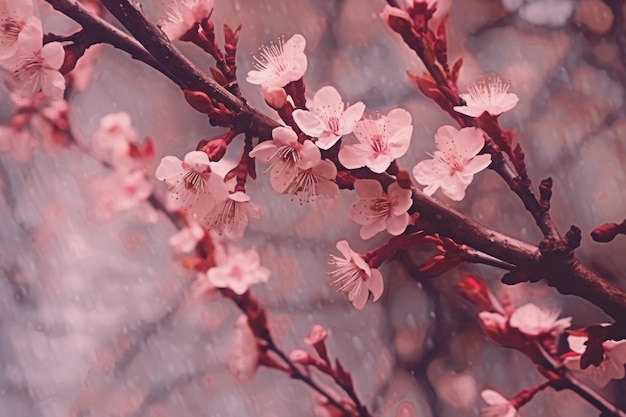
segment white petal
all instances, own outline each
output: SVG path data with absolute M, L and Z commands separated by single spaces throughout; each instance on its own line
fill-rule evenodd
M 204 172 L 210 167 L 210 162 L 208 156 L 205 152 L 199 151 L 192 151 L 187 153 L 184 158 L 184 162 L 193 170 L 197 172 Z
M 405 231 L 409 221 L 409 216 L 406 212 L 400 215 L 393 215 L 387 218 L 386 227 L 387 231 L 392 235 L 397 236 L 401 234 Z
M 301 149 L 297 152 L 300 158 L 297 163 L 297 166 L 301 169 L 305 170 L 313 167 L 320 163 L 321 159 L 321 153 L 319 149 L 313 142 L 309 140 L 305 140 Z
M 366 106 L 363 102 L 358 102 L 348 107 L 345 111 L 341 117 L 340 131 L 338 133 L 345 135 L 351 133 L 355 129 L 356 125 L 363 115 Z
M 484 132 L 480 129 L 474 127 L 461 129 L 455 137 L 454 142 L 456 146 L 457 154 L 460 156 L 461 160 L 467 160 L 477 155 L 484 146 L 485 142 L 484 135 L 483 137 Z
M 367 240 L 371 238 L 380 232 L 386 229 L 386 227 L 384 219 L 376 219 L 371 223 L 363 225 L 360 231 L 360 236 L 362 240 Z
M 361 291 L 355 294 L 350 293 L 349 298 L 350 300 L 350 295 L 353 295 L 354 298 L 351 300 L 353 304 L 354 307 L 359 310 L 362 310 L 366 304 L 368 299 L 369 293 L 365 287 L 366 286 L 362 286 Z
M 278 148 L 272 141 L 264 141 L 266 142 L 259 143 L 249 154 L 250 157 L 256 158 L 266 163 L 271 159 L 273 155 L 277 152 Z
M 385 194 L 379 181 L 371 179 L 357 179 L 354 183 L 354 188 L 358 196 L 362 198 L 380 197 L 385 195 Z
M 292 114 L 295 121 L 302 131 L 306 134 L 312 137 L 317 137 L 325 130 L 325 126 L 318 116 L 311 112 L 299 109 L 296 109 Z
M 463 171 L 463 175 L 472 175 L 477 173 L 483 170 L 488 167 L 491 163 L 491 155 L 487 154 L 478 155 L 471 160 L 468 164 L 464 166 Z
M 367 281 L 368 289 L 372 292 L 373 296 L 373 301 L 377 301 L 381 296 L 383 292 L 384 288 L 384 281 L 382 275 L 378 269 L 374 268 L 371 271 L 371 276 Z
M 318 115 L 325 114 L 338 117 L 343 113 L 344 108 L 344 104 L 340 95 L 334 87 L 330 86 L 325 86 L 316 92 L 314 99 L 314 110 Z
M 292 129 L 288 127 L 281 126 L 272 130 L 272 137 L 276 144 L 286 146 L 293 148 L 297 147 L 298 139 L 297 135 Z
M 55 100 L 59 100 L 63 98 L 63 94 L 65 90 L 65 80 L 63 76 L 59 71 L 53 70 L 43 70 L 43 74 L 44 78 L 42 86 L 42 90 L 43 94 Z
M 362 167 L 365 165 L 365 160 L 366 152 L 360 147 L 353 145 L 348 145 L 341 148 L 338 155 L 339 160 L 344 167 L 348 169 L 354 169 Z
M 58 42 L 52 42 L 43 46 L 40 52 L 41 57 L 46 67 L 51 69 L 58 70 L 62 65 L 64 61 L 65 54 L 63 46 Z
M 182 167 L 182 161 L 174 156 L 167 156 L 162 158 L 161 162 L 157 168 L 155 175 L 157 179 L 163 181 L 174 176 L 180 175 L 184 170 Z

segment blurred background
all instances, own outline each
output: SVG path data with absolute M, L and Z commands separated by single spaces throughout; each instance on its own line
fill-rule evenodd
M 108 173 L 97 161 L 75 147 L 59 148 L 40 140 L 20 162 L 7 153 L 0 156 L 0 417 L 245 416 L 272 417 L 321 415 L 311 389 L 281 373 L 261 368 L 253 380 L 243 385 L 225 367 L 238 310 L 227 299 L 190 300 L 191 274 L 178 265 L 166 240 L 176 231 L 169 221 L 141 210 L 107 215 L 99 207 L 95 183 Z M 329 285 L 327 261 L 338 240 L 347 239 L 355 250 L 364 252 L 386 241 L 382 234 L 365 243 L 358 236 L 359 227 L 348 219 L 347 210 L 356 196 L 344 190 L 336 201 L 318 201 L 305 205 L 270 191 L 267 176 L 260 175 L 247 191 L 266 212 L 262 221 L 251 224 L 240 246 L 257 248 L 272 275 L 268 283 L 252 288 L 270 313 L 272 331 L 286 351 L 302 347 L 311 326 L 319 322 L 329 330 L 329 349 L 354 375 L 357 392 L 375 416 L 479 416 L 482 388 L 495 388 L 507 397 L 543 380 L 529 360 L 519 353 L 492 345 L 476 327 L 476 309 L 457 295 L 453 285 L 468 271 L 484 277 L 497 295 L 519 306 L 529 301 L 573 315 L 573 328 L 608 320 L 600 309 L 576 298 L 562 296 L 542 283 L 505 287 L 498 283 L 503 272 L 490 268 L 460 268 L 435 279 L 417 281 L 396 261 L 382 267 L 386 288 L 382 299 L 359 312 Z M 549 175 L 554 179 L 553 217 L 561 231 L 575 223 L 585 234 L 578 255 L 590 266 L 625 288 L 625 238 L 603 245 L 592 242 L 587 233 L 602 222 L 623 220 L 626 212 L 626 121 L 623 104 L 626 54 L 626 8 L 624 0 L 441 0 L 436 20 L 449 13 L 449 58 L 464 57 L 459 83 L 462 89 L 484 74 L 496 73 L 511 82 L 511 90 L 521 98 L 517 107 L 500 118 L 504 127 L 517 131 L 535 184 Z M 242 91 L 250 103 L 271 115 L 258 88 L 243 81 L 260 45 L 301 32 L 306 37 L 309 69 L 304 78 L 311 93 L 328 84 L 336 87 L 347 102 L 364 101 L 371 116 L 400 106 L 412 113 L 414 126 L 411 150 L 398 163 L 408 169 L 434 150 L 434 131 L 441 125 L 455 123 L 413 87 L 405 72 L 422 73 L 421 63 L 381 21 L 382 0 L 216 0 L 215 26 L 244 24 L 239 44 L 238 65 Z M 128 111 L 141 137 L 150 136 L 157 144 L 155 166 L 163 155 L 182 156 L 202 140 L 222 133 L 186 104 L 177 86 L 151 68 L 106 45 L 92 56 L 94 66 L 89 87 L 70 98 L 70 128 L 81 144 L 88 146 L 103 114 Z M 435 196 L 490 227 L 535 244 L 542 238 L 529 214 L 494 172 L 478 174 L 461 203 Z M 596 416 L 597 412 L 573 394 L 546 390 L 521 411 L 522 416 Z M 72 26 L 42 2 L 40 13 L 47 29 Z M 624 409 L 626 405 L 625 385 L 613 381 L 602 392 Z M 191 45 L 178 45 L 201 69 L 207 70 L 212 61 Z M 164 0 L 142 0 L 143 7 L 156 21 L 169 7 Z M 6 125 L 13 108 L 2 86 L 0 122 Z M 228 156 L 237 159 L 244 144 L 235 141 Z M 155 180 L 159 194 L 165 195 L 165 188 Z M 427 259 L 425 254 L 411 253 L 417 259 Z

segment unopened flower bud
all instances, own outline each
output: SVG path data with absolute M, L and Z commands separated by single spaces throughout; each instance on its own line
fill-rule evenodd
M 287 96 L 286 92 L 283 88 L 279 87 L 267 86 L 263 86 L 262 90 L 264 99 L 269 106 L 277 110 L 283 107 L 286 101 Z
M 300 349 L 297 349 L 292 351 L 289 355 L 289 359 L 293 362 L 298 363 L 303 365 L 307 365 L 311 363 L 312 361 L 310 354 L 305 351 Z
M 325 344 L 325 340 L 328 334 L 326 329 L 320 325 L 316 324 L 311 329 L 310 333 L 308 337 L 304 339 L 305 343 L 313 346 L 318 354 L 323 360 L 328 361 L 328 356 Z
M 208 141 L 199 151 L 205 152 L 208 156 L 210 161 L 214 162 L 219 161 L 223 158 L 227 149 L 227 142 L 222 138 L 218 138 Z
M 620 230 L 622 229 L 626 229 L 626 222 L 621 224 L 613 223 L 606 223 L 599 226 L 592 231 L 591 235 L 594 241 L 606 243 L 611 241 L 620 233 L 626 233 L 626 230 Z
M 487 311 L 491 311 L 495 310 L 493 301 L 493 297 L 486 283 L 482 280 L 480 278 L 468 275 L 457 283 L 457 289 L 461 295 L 482 310 Z

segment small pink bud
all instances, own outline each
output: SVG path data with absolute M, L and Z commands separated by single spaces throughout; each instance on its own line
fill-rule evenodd
M 310 333 L 308 337 L 304 339 L 305 343 L 310 345 L 314 345 L 325 340 L 327 336 L 327 330 L 322 326 L 316 323 L 311 329 Z
M 462 296 L 471 302 L 482 310 L 490 311 L 494 309 L 491 293 L 485 282 L 480 278 L 468 275 L 457 283 L 457 289 Z
M 217 138 L 207 142 L 200 150 L 208 155 L 210 161 L 215 162 L 221 160 L 225 154 L 227 149 L 227 142 L 222 138 Z
M 262 89 L 264 98 L 267 104 L 274 109 L 278 110 L 283 107 L 286 101 L 287 96 L 286 92 L 283 88 L 279 87 L 267 86 L 269 87 L 264 86 Z
M 299 349 L 297 349 L 292 351 L 289 355 L 289 359 L 293 362 L 298 363 L 303 365 L 307 365 L 311 363 L 312 359 L 310 355 L 306 351 Z

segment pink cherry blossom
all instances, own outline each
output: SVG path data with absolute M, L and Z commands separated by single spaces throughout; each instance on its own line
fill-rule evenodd
M 111 152 L 116 155 L 126 154 L 129 149 L 129 143 L 137 141 L 137 132 L 133 126 L 130 116 L 124 112 L 106 114 L 100 120 L 99 128 L 94 134 L 93 140 L 95 145 L 100 149 L 107 152 Z
M 335 165 L 329 160 L 320 160 L 318 164 L 308 169 L 298 169 L 296 174 L 293 179 L 288 185 L 283 193 L 299 196 L 301 202 L 311 202 L 316 196 L 321 195 L 327 198 L 333 198 L 337 196 L 339 191 L 339 187 L 334 181 L 337 175 L 337 170 Z
M 407 227 L 409 220 L 408 210 L 412 204 L 412 190 L 402 189 L 396 181 L 388 187 L 388 193 L 384 192 L 379 182 L 371 179 L 355 180 L 354 187 L 360 199 L 350 207 L 349 216 L 354 222 L 362 226 L 360 233 L 361 238 L 365 240 L 386 229 L 391 234 L 396 236 L 401 234 Z
M 338 291 L 348 294 L 348 299 L 353 303 L 354 307 L 360 310 L 364 307 L 368 299 L 370 291 L 373 295 L 373 301 L 378 300 L 383 292 L 384 284 L 382 275 L 378 269 L 370 267 L 365 261 L 362 256 L 351 249 L 347 241 L 344 240 L 337 243 L 336 247 L 342 253 L 343 258 L 331 254 L 329 263 L 333 269 L 329 274 L 335 280 L 331 283 L 338 288 Z
M 30 98 L 40 91 L 52 99 L 61 99 L 65 88 L 65 80 L 62 74 L 58 71 L 64 62 L 65 54 L 63 46 L 58 42 L 53 42 L 43 45 L 43 34 L 40 19 L 29 19 L 20 34 L 18 41 L 18 50 L 12 58 L 5 62 L 4 66 L 12 72 L 11 77 L 16 93 L 25 98 Z
M 25 35 L 21 30 L 28 24 L 37 24 L 31 20 L 39 20 L 33 14 L 33 4 L 31 0 L 2 0 L 0 3 L 0 60 L 5 60 L 11 58 L 16 54 L 20 42 Z
M 195 26 L 202 21 L 210 17 L 212 13 L 214 5 L 214 0 L 172 0 L 168 14 L 161 20 L 161 28 L 171 41 L 180 39 Z
M 597 366 L 591 365 L 585 369 L 582 369 L 580 363 L 582 355 L 585 351 L 588 338 L 583 336 L 579 336 L 569 335 L 567 339 L 570 349 L 578 355 L 566 357 L 564 361 L 565 366 L 573 372 L 578 377 L 591 381 L 600 387 L 605 387 L 612 379 L 623 379 L 626 375 L 624 366 L 626 363 L 626 340 L 614 341 L 616 340 L 608 340 L 601 343 L 604 350 L 604 356 L 602 362 Z
M 254 57 L 255 62 L 254 65 L 256 69 L 248 72 L 246 80 L 252 84 L 261 85 L 267 87 L 283 87 L 292 82 L 301 79 L 306 71 L 307 67 L 307 58 L 304 52 L 306 41 L 304 37 L 300 34 L 296 34 L 287 41 L 285 43 L 283 38 L 279 39 L 278 45 L 273 43 L 268 46 L 261 47 L 260 52 L 260 58 Z
M 351 133 L 362 116 L 365 109 L 365 105 L 361 101 L 350 106 L 346 110 L 343 100 L 335 88 L 331 86 L 326 86 L 317 91 L 314 96 L 312 104 L 309 105 L 311 111 L 298 109 L 293 112 L 293 118 L 305 134 L 318 139 L 315 144 L 322 149 L 326 150 L 330 148 L 344 135 Z
M 219 288 L 229 288 L 237 294 L 242 294 L 247 291 L 250 285 L 265 282 L 269 279 L 270 272 L 267 268 L 260 266 L 260 257 L 256 250 L 252 249 L 245 251 L 230 245 L 228 248 L 221 245 L 216 245 L 214 254 L 216 266 L 208 270 L 207 275 L 209 282 Z
M 317 165 L 321 159 L 321 154 L 319 148 L 314 145 L 311 141 L 305 139 L 304 143 L 299 143 L 297 135 L 291 128 L 283 127 L 278 127 L 272 130 L 273 140 L 260 143 L 248 154 L 252 157 L 258 158 L 270 165 L 266 172 L 270 170 L 270 182 L 273 189 L 280 193 L 284 193 L 290 186 L 298 174 L 298 169 L 303 170 L 307 170 Z
M 205 152 L 193 151 L 186 154 L 183 162 L 177 157 L 171 156 L 167 156 L 163 158 L 156 171 L 156 177 L 165 182 L 171 192 L 170 197 L 175 206 L 184 210 L 193 209 L 196 211 L 209 210 L 214 202 L 214 198 L 211 193 L 211 189 L 217 189 L 223 186 L 223 180 L 217 175 L 212 175 L 208 157 Z
M 499 393 L 493 390 L 483 390 L 480 395 L 488 405 L 482 408 L 482 417 L 519 417 L 517 410 L 510 401 Z
M 241 191 L 237 191 L 232 193 L 227 192 L 213 193 L 216 199 L 216 203 L 208 212 L 204 217 L 204 223 L 210 229 L 221 235 L 224 234 L 230 237 L 237 238 L 242 237 L 249 222 L 255 220 L 259 220 L 262 216 L 263 212 L 262 208 L 253 203 L 248 195 Z
M 193 218 L 188 218 L 186 226 L 170 237 L 168 241 L 169 245 L 173 248 L 174 252 L 179 254 L 186 253 L 193 251 L 198 243 L 205 235 L 205 230 Z
M 441 126 L 435 134 L 435 140 L 438 150 L 433 154 L 433 159 L 422 161 L 413 168 L 413 174 L 417 182 L 427 187 L 422 191 L 428 195 L 434 194 L 436 190 L 440 188 L 444 194 L 453 200 L 459 201 L 464 198 L 466 189 L 472 181 L 474 175 L 489 166 L 491 162 L 491 156 L 486 154 L 478 155 L 485 143 L 483 131 L 477 128 L 465 128 L 458 130 L 451 126 Z
M 251 380 L 255 374 L 258 367 L 259 351 L 256 339 L 248 323 L 248 318 L 244 315 L 240 315 L 236 322 L 233 337 L 228 356 L 227 365 L 230 371 L 240 382 L 245 383 Z
M 519 100 L 518 96 L 512 93 L 507 93 L 510 85 L 495 75 L 487 78 L 484 78 L 468 87 L 468 93 L 460 94 L 461 98 L 467 103 L 463 106 L 455 106 L 454 109 L 458 112 L 473 117 L 478 117 L 486 111 L 493 116 L 497 116 L 513 108 Z
M 413 129 L 411 122 L 411 115 L 403 109 L 394 109 L 386 116 L 381 117 L 375 120 L 367 119 L 359 121 L 354 131 L 358 143 L 341 147 L 339 154 L 339 160 L 349 170 L 366 166 L 375 173 L 382 173 L 388 168 L 392 161 L 404 155 L 408 149 Z
M 540 307 L 534 304 L 529 303 L 517 308 L 511 315 L 509 319 L 509 325 L 513 328 L 517 329 L 524 334 L 531 337 L 538 337 L 544 335 L 551 335 L 555 337 L 563 333 L 571 324 L 571 317 L 558 319 L 560 311 L 555 309 L 549 309 Z
M 314 345 L 319 343 L 324 342 L 327 337 L 328 333 L 326 329 L 322 326 L 316 323 L 311 329 L 308 337 L 304 339 L 304 342 L 310 345 Z
M 138 171 L 134 171 L 129 173 L 123 173 L 115 172 L 109 176 L 98 180 L 93 183 L 94 192 L 99 203 L 100 208 L 104 214 L 108 216 L 115 212 L 124 211 L 139 207 L 151 195 L 154 185 L 146 178 L 145 173 Z

